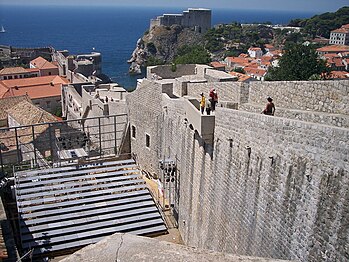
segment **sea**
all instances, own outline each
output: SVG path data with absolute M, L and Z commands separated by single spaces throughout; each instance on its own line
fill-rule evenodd
M 102 71 L 114 81 L 128 89 L 133 89 L 136 85 L 137 79 L 144 76 L 129 76 L 128 71 L 129 65 L 127 61 L 131 56 L 137 41 L 149 27 L 150 19 L 165 13 L 180 13 L 188 8 L 179 8 L 119 7 L 113 6 L 107 7 L 69 6 L 9 6 L 0 4 L 0 23 L 5 29 L 7 33 L 0 33 L 0 45 L 9 45 L 17 47 L 42 47 L 51 46 L 58 50 L 68 50 L 72 54 L 80 54 L 93 51 L 102 52 Z M 287 24 L 292 18 L 307 18 L 316 14 L 310 12 L 296 11 L 268 11 L 225 9 L 212 9 L 212 25 L 236 21 L 242 23 L 264 22 L 269 21 L 275 24 Z

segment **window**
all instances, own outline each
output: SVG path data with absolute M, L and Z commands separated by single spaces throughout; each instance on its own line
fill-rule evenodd
M 131 130 L 131 134 L 132 138 L 136 139 L 136 127 L 132 125 Z
M 49 101 L 47 101 L 46 104 L 47 104 L 47 108 L 51 108 L 50 107 L 51 102 Z
M 146 134 L 146 147 L 149 148 L 150 148 L 150 135 Z

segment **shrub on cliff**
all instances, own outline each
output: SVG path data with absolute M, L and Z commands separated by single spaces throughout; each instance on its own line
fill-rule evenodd
M 175 64 L 207 64 L 212 61 L 211 60 L 210 55 L 207 50 L 204 47 L 200 46 L 184 46 L 178 50 L 178 52 L 177 56 L 174 60 Z
M 279 66 L 270 68 L 268 73 L 265 79 L 268 81 L 292 81 L 309 80 L 315 76 L 313 75 L 325 76 L 329 71 L 325 61 L 319 58 L 317 53 L 313 46 L 305 46 L 301 44 L 290 44 L 285 48 L 285 52 L 279 61 Z

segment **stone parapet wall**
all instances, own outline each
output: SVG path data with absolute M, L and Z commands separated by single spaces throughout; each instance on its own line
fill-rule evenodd
M 217 92 L 219 100 L 223 101 L 240 102 L 240 93 L 241 83 L 233 82 L 225 82 L 203 83 L 189 83 L 191 82 L 187 83 L 187 94 L 188 96 L 200 98 L 200 93 L 202 92 L 205 94 L 206 98 L 209 98 L 209 92 L 211 88 L 215 88 Z
M 181 155 L 184 162 L 180 167 L 181 181 L 179 226 L 185 243 L 189 245 L 213 249 L 219 251 L 241 254 L 307 261 L 323 261 L 324 253 L 329 261 L 344 261 L 348 259 L 345 247 L 348 240 L 346 219 L 349 209 L 348 200 L 349 164 L 348 166 L 349 146 L 346 142 L 349 133 L 348 129 L 330 127 L 286 119 L 224 109 L 218 109 L 216 113 L 216 127 L 213 160 L 209 154 L 209 149 L 193 131 L 186 129 Z
M 196 65 L 194 64 L 190 64 L 188 65 L 176 65 L 175 67 L 171 65 L 155 66 L 151 66 L 147 67 L 147 78 L 150 80 L 154 74 L 164 79 L 172 79 L 186 75 L 191 75 L 195 74 Z
M 335 80 L 333 81 L 287 81 L 270 82 L 266 81 L 262 82 L 251 82 L 250 84 L 249 103 L 261 104 L 265 104 L 267 95 L 273 97 L 275 104 L 281 107 L 302 110 L 349 115 L 349 80 Z
M 349 128 L 349 115 L 335 114 L 324 113 L 311 111 L 299 110 L 276 107 L 275 116 L 280 117 L 291 119 L 294 119 L 302 121 L 317 123 L 327 125 L 340 127 Z M 265 106 L 263 105 L 258 105 L 246 103 L 247 104 L 240 104 L 238 109 L 250 112 L 257 113 L 261 113 Z

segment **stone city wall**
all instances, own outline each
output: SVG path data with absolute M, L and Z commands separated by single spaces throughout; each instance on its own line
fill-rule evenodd
M 195 64 L 191 64 L 189 65 L 178 65 L 174 67 L 170 65 L 158 66 L 147 67 L 147 78 L 150 80 L 154 74 L 165 79 L 171 79 L 183 76 L 184 75 L 194 75 L 195 73 L 196 66 Z
M 182 164 L 180 188 L 180 216 L 179 223 L 181 232 L 186 244 L 232 253 L 307 261 L 323 261 L 324 256 L 329 261 L 344 261 L 348 258 L 346 251 L 348 240 L 347 225 L 349 168 L 348 163 L 349 147 L 346 142 L 349 134 L 348 130 L 284 119 L 218 108 L 216 115 L 215 147 L 214 145 L 213 161 L 199 138 L 195 139 L 194 131 L 185 131 L 186 136 L 183 147 L 185 151 L 179 154 L 186 163 Z
M 262 104 L 266 104 L 266 97 L 269 96 L 273 97 L 276 105 L 280 107 L 302 110 L 308 110 L 327 113 L 344 114 L 349 115 L 349 80 L 336 80 L 332 81 L 292 81 L 288 82 L 284 81 L 274 82 L 270 82 L 266 81 L 262 82 L 250 82 L 250 88 L 249 103 Z
M 130 112 L 130 122 L 137 130 L 136 139 L 131 138 L 132 152 L 136 153 L 138 164 L 147 171 L 158 173 L 158 160 L 169 157 L 176 160 L 178 173 L 180 180 L 178 205 L 179 213 L 179 229 L 186 245 L 237 254 L 307 261 L 348 261 L 348 251 L 349 174 L 348 155 L 349 157 L 348 129 L 228 109 L 218 108 L 216 112 L 216 125 L 213 148 L 205 143 L 187 121 L 181 98 L 177 99 L 163 98 L 159 95 L 162 86 L 146 83 L 127 98 Z M 222 97 L 233 97 L 232 91 L 225 91 L 218 89 Z M 145 147 L 145 133 L 151 136 L 150 148 Z M 242 93 L 240 89 L 233 94 Z

